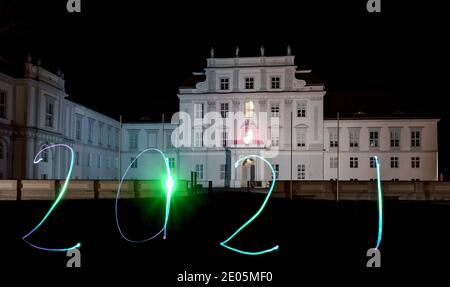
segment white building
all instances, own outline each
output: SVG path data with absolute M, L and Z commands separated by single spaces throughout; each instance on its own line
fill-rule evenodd
M 22 77 L 13 77 L 4 73 L 0 73 L 0 178 L 37 179 L 65 178 L 69 165 L 69 153 L 63 148 L 50 149 L 45 153 L 41 162 L 33 165 L 34 156 L 45 146 L 57 143 L 65 143 L 71 146 L 75 152 L 75 163 L 72 178 L 77 179 L 94 179 L 101 178 L 110 179 L 119 177 L 118 163 L 119 131 L 119 123 L 113 119 L 69 100 L 64 90 L 64 80 L 62 74 L 56 75 L 37 65 L 32 63 L 29 56 Z
M 339 178 L 343 180 L 368 180 L 376 178 L 373 156 L 379 156 L 382 180 L 438 180 L 437 118 L 410 118 L 402 117 L 378 118 L 361 115 L 341 118 L 339 122 L 339 154 L 337 150 L 338 140 L 338 124 L 336 119 L 324 119 L 324 106 L 325 86 L 308 70 L 298 70 L 289 49 L 286 56 L 265 56 L 263 47 L 259 57 L 215 58 L 212 53 L 203 72 L 195 73 L 179 90 L 180 110 L 190 117 L 188 142 L 181 145 L 179 128 L 184 121 L 181 115 L 172 124 L 152 123 L 127 123 L 122 126 L 122 152 L 119 154 L 119 122 L 66 99 L 63 78 L 50 73 L 37 65 L 26 63 L 25 78 L 14 78 L 0 73 L 0 175 L 4 178 L 60 178 L 66 174 L 66 151 L 53 150 L 47 162 L 34 165 L 32 160 L 36 152 L 46 144 L 62 142 L 71 144 L 78 154 L 73 178 L 118 178 L 141 151 L 147 148 L 157 148 L 165 152 L 177 178 L 189 179 L 192 170 L 197 172 L 199 181 L 212 181 L 214 186 L 246 186 L 248 180 L 264 181 L 272 178 L 269 170 L 261 160 L 249 160 L 235 169 L 234 163 L 243 156 L 256 154 L 265 156 L 273 165 L 280 180 L 329 180 L 337 177 L 339 161 Z M 130 168 L 126 178 L 147 179 L 159 178 L 163 165 L 161 156 L 153 151 L 141 156 Z M 228 125 L 215 128 L 215 145 L 204 144 L 210 137 L 211 124 L 204 117 L 213 111 Z M 239 112 L 243 121 L 230 121 Z M 117 160 L 121 153 L 121 163 Z

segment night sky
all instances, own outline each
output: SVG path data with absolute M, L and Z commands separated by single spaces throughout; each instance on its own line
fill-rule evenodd
M 289 43 L 299 67 L 311 69 L 325 84 L 327 91 L 325 98 L 325 116 L 334 116 L 337 111 L 347 115 L 360 110 L 374 116 L 390 114 L 398 110 L 410 115 L 433 116 L 442 118 L 439 127 L 439 157 L 440 170 L 448 179 L 450 175 L 449 154 L 449 116 L 447 112 L 448 82 L 448 22 L 444 9 L 431 1 L 402 1 L 382 0 L 382 13 L 369 14 L 366 9 L 366 0 L 325 1 L 321 0 L 297 1 L 195 1 L 188 2 L 165 1 L 161 4 L 150 1 L 120 1 L 114 4 L 110 1 L 82 1 L 82 13 L 67 13 L 65 0 L 16 1 L 0 0 L 0 56 L 21 64 L 28 53 L 41 58 L 43 67 L 53 71 L 61 67 L 66 77 L 66 89 L 71 99 L 116 118 L 122 113 L 125 121 L 133 121 L 143 117 L 156 121 L 165 113 L 167 117 L 178 110 L 177 88 L 195 71 L 202 71 L 211 46 L 215 48 L 216 57 L 234 56 L 234 47 L 239 44 L 241 56 L 258 56 L 260 44 L 266 48 L 266 55 L 284 55 Z

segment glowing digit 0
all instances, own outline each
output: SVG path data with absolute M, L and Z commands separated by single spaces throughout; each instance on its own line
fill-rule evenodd
M 377 188 L 378 194 L 377 192 L 378 210 L 378 234 L 377 243 L 375 249 L 378 249 L 381 242 L 382 237 L 383 223 L 383 198 L 381 185 L 380 172 L 380 166 L 379 161 L 377 156 L 375 156 L 376 167 L 377 179 Z
M 39 151 L 36 155 L 33 161 L 35 165 L 44 159 L 40 156 L 41 153 L 51 148 L 58 147 L 62 147 L 67 148 L 70 152 L 71 157 L 69 170 L 64 183 L 56 199 L 48 211 L 39 223 L 28 233 L 22 237 L 25 242 L 31 246 L 38 249 L 48 251 L 63 251 L 65 252 L 80 247 L 81 245 L 80 243 L 68 248 L 46 248 L 38 246 L 27 241 L 27 238 L 33 233 L 42 225 L 52 212 L 60 201 L 61 201 L 67 189 L 69 181 L 71 176 L 74 163 L 74 153 L 73 149 L 69 146 L 65 144 L 55 144 L 46 147 Z
M 224 247 L 241 254 L 248 255 L 259 255 L 271 252 L 278 250 L 279 246 L 277 245 L 269 249 L 261 251 L 255 252 L 251 252 L 245 251 L 228 246 L 227 243 L 246 227 L 254 220 L 258 217 L 265 207 L 272 193 L 273 189 L 275 185 L 276 177 L 275 172 L 271 164 L 264 158 L 260 156 L 256 155 L 250 155 L 242 158 L 235 162 L 235 168 L 239 167 L 239 163 L 249 158 L 254 157 L 261 159 L 265 163 L 270 167 L 272 175 L 272 182 L 266 197 L 263 203 L 256 213 L 238 229 L 228 238 L 224 241 L 219 243 Z
M 161 150 L 153 148 L 147 148 L 138 154 L 134 160 L 130 164 L 125 171 L 120 181 L 117 191 L 115 206 L 115 216 L 116 224 L 118 228 L 119 232 L 124 239 L 130 242 L 135 243 L 140 243 L 152 240 L 153 239 L 163 232 L 163 239 L 166 239 L 166 232 L 170 211 L 171 199 L 174 187 L 174 182 L 170 170 L 169 161 L 168 159 Z M 118 203 L 120 195 L 121 186 L 129 170 L 135 161 L 137 161 L 139 157 L 149 151 L 155 151 L 159 153 L 163 157 L 165 165 L 166 171 L 167 176 L 165 182 L 166 196 L 165 217 L 163 226 L 161 230 L 154 235 L 142 240 L 132 240 L 126 237 L 122 230 L 120 226 L 118 212 Z

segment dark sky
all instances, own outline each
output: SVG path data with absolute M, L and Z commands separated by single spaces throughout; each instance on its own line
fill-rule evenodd
M 72 99 L 117 118 L 121 113 L 127 121 L 144 116 L 158 120 L 163 112 L 169 115 L 178 110 L 177 89 L 190 75 L 192 71 L 200 71 L 205 66 L 210 47 L 214 45 L 217 57 L 234 55 L 234 47 L 239 44 L 241 56 L 258 56 L 260 44 L 265 46 L 267 55 L 284 55 L 287 44 L 291 45 L 298 67 L 310 68 L 326 84 L 325 111 L 328 116 L 337 112 L 348 113 L 362 110 L 372 115 L 384 114 L 400 110 L 408 113 L 441 117 L 440 130 L 440 161 L 443 171 L 450 175 L 450 170 L 443 162 L 448 162 L 450 154 L 444 150 L 450 142 L 447 106 L 448 88 L 448 22 L 444 7 L 440 7 L 437 1 L 404 1 L 382 0 L 382 13 L 371 14 L 366 11 L 366 0 L 325 1 L 321 0 L 273 1 L 164 1 L 158 4 L 151 1 L 93 1 L 81 0 L 83 13 L 69 14 L 65 9 L 66 0 L 15 1 L 0 0 L 0 55 L 21 63 L 27 53 L 41 57 L 43 66 L 55 72 L 60 66 L 65 74 L 67 91 Z

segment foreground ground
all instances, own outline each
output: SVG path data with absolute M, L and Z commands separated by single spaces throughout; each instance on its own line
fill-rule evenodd
M 256 212 L 264 198 L 262 194 L 214 194 L 174 199 L 168 231 L 168 238 L 164 241 L 161 237 L 147 243 L 137 244 L 128 243 L 120 237 L 114 219 L 114 200 L 64 201 L 55 210 L 43 227 L 29 238 L 35 244 L 53 247 L 65 247 L 81 241 L 82 266 L 84 271 L 102 268 L 146 269 L 153 278 L 167 277 L 169 281 L 174 281 L 178 273 L 185 272 L 258 271 L 273 271 L 275 279 L 293 280 L 304 271 L 316 269 L 326 270 L 336 269 L 364 271 L 367 260 L 366 251 L 375 245 L 378 227 L 376 202 L 343 202 L 271 199 L 259 218 L 230 242 L 233 247 L 255 251 L 280 245 L 279 251 L 262 256 L 244 256 L 225 249 L 219 244 Z M 446 259 L 450 254 L 446 246 L 450 239 L 447 231 L 450 217 L 450 205 L 438 203 L 386 201 L 385 206 L 383 239 L 381 246 L 383 270 L 409 267 L 424 268 L 450 266 Z M 3 270 L 17 268 L 64 268 L 67 260 L 66 253 L 46 252 L 34 249 L 24 243 L 20 238 L 36 225 L 51 205 L 49 201 L 23 201 L 19 202 L 0 202 L 1 248 Z M 159 230 L 162 225 L 164 200 L 142 199 L 138 200 L 121 200 L 119 207 L 121 223 L 126 234 L 133 239 L 141 239 Z

